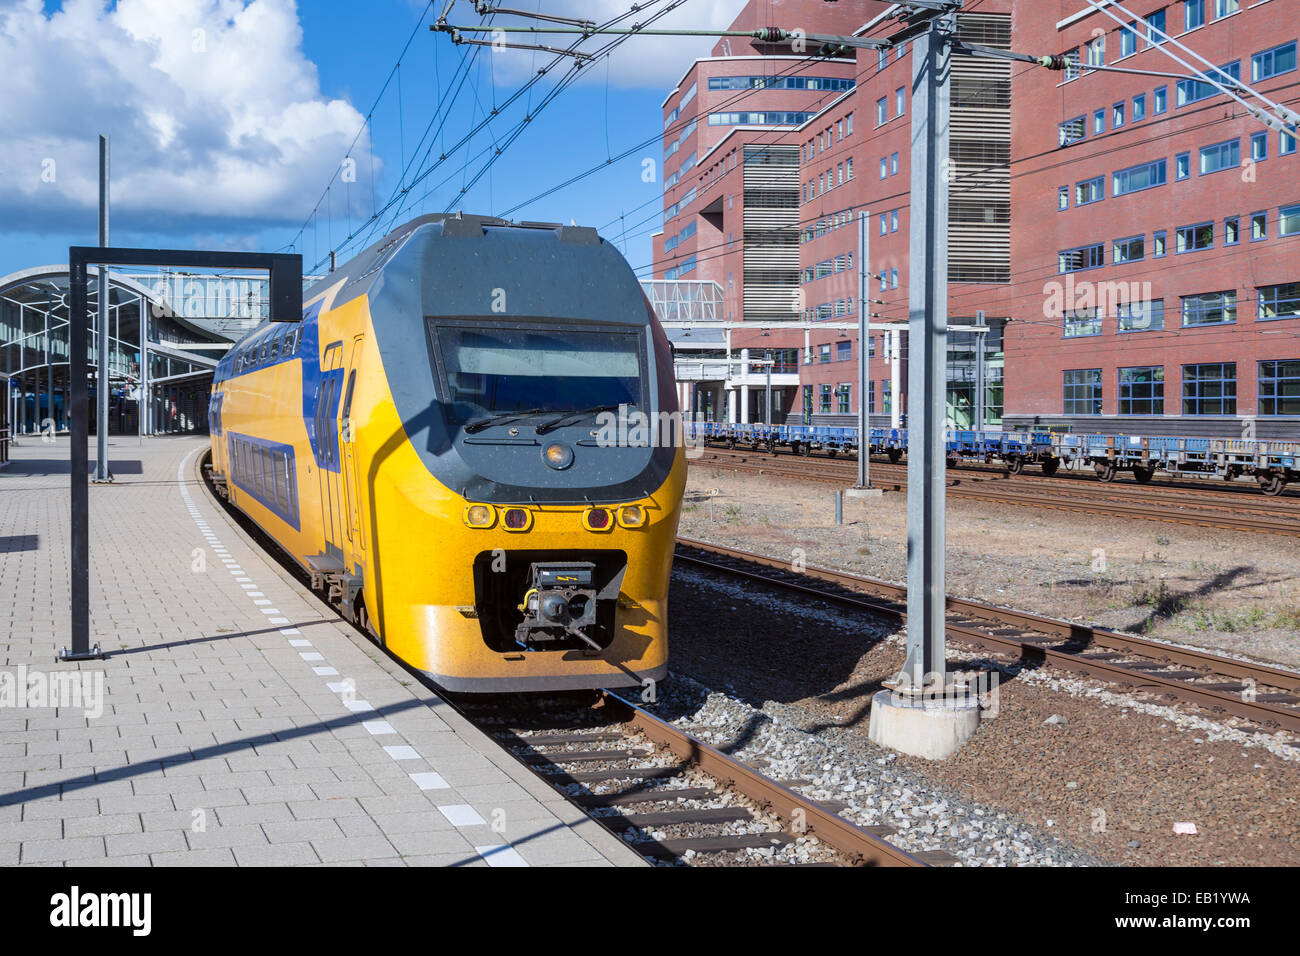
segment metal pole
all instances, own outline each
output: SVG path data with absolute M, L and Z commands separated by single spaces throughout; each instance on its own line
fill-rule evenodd
M 109 293 L 108 270 L 106 266 L 99 266 L 98 287 L 97 414 L 97 457 L 95 482 L 107 482 L 112 480 L 108 463 L 109 357 Z M 101 248 L 107 247 L 109 235 L 109 137 L 100 134 L 99 141 L 99 244 Z
M 955 14 L 936 16 L 929 29 L 913 40 L 913 100 L 911 170 L 911 214 L 909 300 L 909 388 L 907 656 L 905 666 L 913 688 L 923 687 L 927 678 L 946 680 L 945 643 L 945 441 L 947 298 L 947 248 L 948 192 L 945 161 L 949 158 L 949 87 L 951 56 L 948 40 L 955 32 Z
M 138 307 L 139 325 L 138 333 L 139 339 L 139 354 L 137 384 L 137 408 L 138 442 L 142 445 L 145 432 L 145 375 L 146 311 L 148 304 L 141 294 Z
M 891 386 L 891 428 L 898 430 L 901 426 L 902 398 L 901 381 L 901 363 L 902 331 L 895 330 L 890 332 L 891 351 L 890 362 Z
M 976 393 L 974 406 L 976 423 L 975 427 L 978 432 L 983 432 L 986 424 L 986 408 L 985 391 L 986 387 L 985 366 L 987 328 L 984 319 L 984 313 L 981 309 L 977 314 L 977 325 L 982 329 L 976 333 L 975 348 L 975 387 Z
M 765 360 L 765 413 L 764 424 L 770 426 L 771 424 L 772 403 L 771 382 L 772 367 L 771 350 L 767 350 L 764 354 Z
M 869 414 L 870 402 L 869 327 L 870 273 L 868 265 L 870 211 L 862 210 L 859 215 L 858 245 L 859 277 L 858 294 L 859 317 L 858 340 L 858 366 L 859 442 L 857 480 L 854 488 L 865 489 L 870 488 L 870 423 Z
M 70 529 L 71 533 L 70 590 L 71 628 L 69 648 L 62 649 L 57 656 L 62 660 L 79 660 L 101 657 L 98 644 L 92 651 L 89 642 L 88 598 L 88 477 L 87 296 L 87 270 L 83 261 L 70 264 L 69 302 L 70 452 Z

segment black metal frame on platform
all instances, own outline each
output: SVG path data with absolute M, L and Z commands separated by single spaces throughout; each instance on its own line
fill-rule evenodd
M 89 641 L 88 463 L 87 304 L 88 266 L 172 266 L 213 269 L 252 269 L 269 271 L 269 316 L 271 321 L 300 321 L 302 312 L 302 257 L 296 254 L 72 246 L 69 250 L 69 310 L 71 473 L 71 636 L 70 647 L 60 650 L 56 659 L 73 661 L 102 658 L 98 643 L 92 648 Z

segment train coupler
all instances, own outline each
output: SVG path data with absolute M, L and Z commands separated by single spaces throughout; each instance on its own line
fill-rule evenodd
M 516 626 L 515 641 L 525 647 L 570 636 L 576 637 L 598 652 L 602 647 L 588 632 L 596 627 L 597 619 L 598 593 L 594 586 L 595 564 L 588 562 L 537 562 L 530 566 L 529 586 L 518 609 L 523 615 L 523 621 Z

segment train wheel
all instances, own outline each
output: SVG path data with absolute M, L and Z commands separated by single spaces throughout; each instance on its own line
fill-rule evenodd
M 779 446 L 775 441 L 770 444 L 771 455 L 775 456 L 779 455 Z
M 954 456 L 948 456 L 946 459 L 946 467 L 950 469 L 957 467 L 959 463 L 958 459 Z
M 1231 464 L 1226 467 L 1223 475 L 1223 479 L 1228 482 L 1234 481 L 1237 478 L 1242 474 L 1242 470 L 1239 465 Z
M 1041 471 L 1044 476 L 1053 476 L 1058 470 L 1060 463 L 1060 459 L 1054 457 L 1045 459 L 1041 463 Z
M 1155 471 L 1155 467 L 1144 467 L 1135 465 L 1132 470 L 1134 478 L 1139 484 L 1146 484 L 1151 481 Z
M 726 446 L 728 450 L 735 450 L 737 446 L 737 441 L 733 438 L 728 438 L 726 441 Z
M 809 457 L 811 452 L 811 448 L 809 443 L 805 442 L 803 443 L 799 443 L 797 447 L 796 454 L 801 457 Z
M 829 458 L 835 458 L 837 454 L 837 448 L 827 448 L 827 454 Z
M 890 462 L 896 464 L 902 459 L 902 450 L 898 448 L 894 448 L 890 447 L 887 452 Z
M 1113 482 L 1117 473 L 1116 466 L 1110 462 L 1094 462 L 1094 469 L 1099 480 L 1106 482 Z
M 1277 496 L 1282 493 L 1287 483 L 1285 477 L 1280 474 L 1269 474 L 1259 476 L 1259 481 L 1260 489 L 1265 495 L 1272 496 Z
M 1013 456 L 1007 460 L 1007 467 L 1010 474 L 1015 475 L 1019 475 L 1023 472 L 1024 464 L 1023 458 L 1017 456 Z

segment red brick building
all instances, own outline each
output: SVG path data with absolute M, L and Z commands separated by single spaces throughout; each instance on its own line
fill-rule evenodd
M 1283 103 L 1297 104 L 1296 38 L 1300 28 L 1300 0 L 1240 0 L 1130 0 L 1115 20 L 1076 0 L 1018 4 L 1012 25 L 1017 50 L 1075 56 L 1080 68 L 1059 72 L 1017 68 L 1013 92 L 1013 323 L 1007 334 L 1007 424 L 1048 423 L 1086 430 L 1238 436 L 1251 429 L 1260 438 L 1300 434 L 1300 315 L 1300 162 L 1293 134 L 1267 128 L 1238 103 L 1205 82 L 1087 69 L 1089 63 L 1187 75 L 1163 50 L 1203 67 L 1176 44 L 1187 45 L 1230 76 Z
M 1268 129 L 1222 92 L 1195 80 L 1087 68 L 1093 64 L 1188 76 L 1158 45 L 1191 59 L 1174 41 L 1191 46 L 1230 76 L 1294 107 L 1300 0 L 1195 0 L 1124 2 L 1119 23 L 1080 0 L 985 0 L 958 15 L 960 39 L 1028 54 L 1066 54 L 1079 64 L 1063 71 L 987 58 L 954 56 L 949 177 L 949 419 L 958 427 L 975 423 L 976 346 L 982 338 L 985 427 L 1040 425 L 1140 433 L 1296 435 L 1300 428 L 1300 322 L 1300 231 L 1300 167 L 1291 133 Z M 860 308 L 857 216 L 868 212 L 872 322 L 907 321 L 912 66 L 908 46 L 837 60 L 791 58 L 788 44 L 778 57 L 720 43 L 710 59 L 698 61 L 665 102 L 665 231 L 655 240 L 656 277 L 710 279 L 722 286 L 727 320 L 754 326 L 729 333 L 733 375 L 693 385 L 696 409 L 716 418 L 759 421 L 768 357 L 777 396 L 773 421 L 848 421 L 857 409 L 855 322 Z M 780 4 L 772 25 L 797 24 L 812 32 L 886 36 L 898 29 L 892 3 L 829 4 L 808 0 Z M 905 335 L 890 349 L 884 333 L 874 332 L 870 405 L 878 419 L 905 406 Z M 808 322 L 810 330 L 771 330 L 781 321 Z M 750 29 L 754 11 L 768 5 L 751 3 L 737 23 Z M 984 334 L 962 332 L 982 314 Z M 892 383 L 893 356 L 904 359 Z

